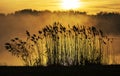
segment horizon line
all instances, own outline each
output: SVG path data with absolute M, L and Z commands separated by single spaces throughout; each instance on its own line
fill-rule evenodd
M 65 10 L 55 10 L 43 9 L 45 10 L 41 9 L 41 10 L 29 8 L 25 8 L 23 9 L 16 10 L 14 11 L 9 13 L 1 12 L 0 13 L 1 14 L 9 15 L 10 14 L 15 14 L 15 12 L 25 10 L 30 10 L 40 12 L 40 11 L 44 11 L 57 12 L 67 12 L 71 11 L 76 12 L 85 12 L 88 16 L 89 14 L 92 15 L 96 15 L 101 12 L 106 13 L 115 13 L 120 14 L 120 12 L 114 11 L 109 12 L 111 11 L 101 11 L 93 13 L 91 11 L 91 13 L 87 11 L 77 10 L 73 9 Z

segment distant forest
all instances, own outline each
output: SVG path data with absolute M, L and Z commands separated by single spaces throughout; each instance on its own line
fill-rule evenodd
M 57 11 L 43 10 L 41 11 L 29 9 L 24 9 L 22 10 L 15 11 L 14 13 L 7 14 L 9 15 L 6 16 L 11 15 L 19 15 L 26 14 L 35 15 L 39 15 L 43 13 L 51 13 L 64 14 L 75 14 L 88 15 L 87 12 L 83 11 L 85 12 L 71 10 L 65 11 Z M 99 12 L 98 14 L 97 12 L 95 16 L 120 16 L 120 13 L 116 12 Z M 5 14 L 4 13 L 0 13 L 0 16 L 5 16 Z M 93 15 L 92 14 L 92 16 L 93 16 Z
M 76 18 L 77 19 L 81 21 L 83 19 L 76 16 L 79 16 L 77 15 L 87 17 L 91 20 L 89 21 L 85 20 L 88 22 L 91 22 L 91 26 L 94 26 L 92 25 L 96 26 L 101 29 L 107 34 L 111 34 L 118 35 L 120 34 L 120 29 L 119 31 L 120 27 L 120 20 L 119 22 L 120 18 L 120 13 L 116 12 L 100 12 L 95 15 L 88 15 L 87 12 L 73 11 L 74 10 L 64 11 L 50 11 L 48 10 L 40 11 L 29 9 L 22 9 L 24 10 L 20 10 L 13 12 L 15 13 L 11 13 L 6 15 L 4 13 L 0 13 L 0 18 L 3 19 L 3 17 L 6 18 L 10 16 L 18 16 L 16 17 L 22 16 L 31 15 L 35 17 L 38 16 L 46 15 L 46 16 L 50 15 L 48 16 L 55 14 L 55 15 L 60 17 L 63 16 L 67 15 L 69 19 L 69 16 L 75 16 Z M 54 20 L 54 21 L 58 21 L 56 20 L 58 19 Z M 74 19 L 73 20 L 74 22 Z

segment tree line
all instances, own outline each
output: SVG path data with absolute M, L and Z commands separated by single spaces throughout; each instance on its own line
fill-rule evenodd
M 27 15 L 25 14 L 35 15 L 39 15 L 43 13 L 53 13 L 53 14 L 57 13 L 58 15 L 58 13 L 71 14 L 75 14 L 88 15 L 87 12 L 83 11 L 85 12 L 71 10 L 65 11 L 53 11 L 53 12 L 49 10 L 42 10 L 38 11 L 38 10 L 27 9 L 24 9 L 16 11 L 13 13 L 7 14 L 10 15 L 23 15 L 21 14 L 25 15 L 23 14 Z M 101 12 L 103 11 L 96 13 L 96 16 L 120 16 L 120 13 L 118 12 Z M 7 16 L 3 13 L 0 13 L 0 16 Z

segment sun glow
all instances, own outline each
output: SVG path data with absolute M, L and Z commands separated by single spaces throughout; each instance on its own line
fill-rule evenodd
M 81 5 L 80 1 L 78 0 L 63 0 L 62 5 L 61 5 L 63 9 L 69 10 L 70 9 L 76 9 L 80 7 Z

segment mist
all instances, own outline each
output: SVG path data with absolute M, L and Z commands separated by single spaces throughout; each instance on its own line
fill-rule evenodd
M 108 35 L 112 35 L 112 37 L 116 37 L 116 36 L 120 35 L 120 21 L 119 23 L 120 18 L 120 14 L 116 13 L 100 13 L 96 15 L 87 15 L 87 13 L 85 12 L 66 11 L 60 12 L 61 11 L 52 12 L 48 11 L 44 11 L 20 10 L 21 11 L 17 11 L 13 14 L 9 14 L 5 16 L 4 14 L 2 15 L 0 15 L 0 48 L 0 64 L 5 63 L 9 65 L 22 65 L 22 61 L 21 63 L 20 60 L 13 56 L 4 48 L 4 44 L 9 41 L 13 38 L 15 37 L 24 38 L 26 37 L 25 31 L 27 30 L 32 33 L 37 33 L 39 29 L 40 31 L 44 26 L 48 25 L 52 25 L 54 22 L 58 22 L 65 26 L 70 25 L 70 26 L 77 25 L 92 26 L 99 27 L 97 28 L 102 29 L 103 32 Z M 115 49 L 115 53 L 114 51 L 115 56 L 119 56 L 120 54 L 120 49 L 117 45 L 119 44 L 120 40 L 119 36 L 118 38 L 117 36 L 117 41 L 114 42 L 114 46 L 113 46 Z

